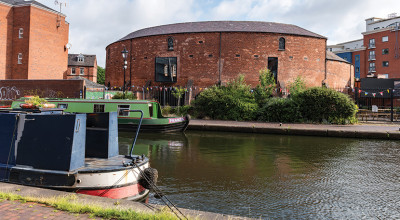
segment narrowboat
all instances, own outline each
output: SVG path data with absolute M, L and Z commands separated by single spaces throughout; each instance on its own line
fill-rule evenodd
M 141 132 L 182 132 L 186 130 L 190 120 L 189 116 L 181 117 L 162 117 L 161 108 L 159 103 L 155 101 L 141 100 L 121 100 L 117 99 L 105 100 L 79 99 L 45 99 L 50 103 L 55 104 L 57 108 L 62 108 L 65 112 L 84 113 L 117 112 L 118 114 L 118 126 L 119 130 L 127 131 L 136 130 L 140 117 L 138 112 L 129 112 L 129 110 L 135 109 L 143 111 L 144 115 L 141 128 Z M 20 108 L 20 104 L 24 102 L 23 98 L 12 103 L 12 108 Z
M 0 110 L 0 181 L 25 185 L 73 192 L 116 199 L 126 199 L 138 201 L 144 201 L 148 198 L 149 190 L 155 184 L 157 177 L 157 171 L 149 166 L 149 159 L 143 155 L 133 155 L 131 150 L 130 155 L 119 155 L 118 148 L 117 112 L 81 114 L 67 113 L 59 110 Z

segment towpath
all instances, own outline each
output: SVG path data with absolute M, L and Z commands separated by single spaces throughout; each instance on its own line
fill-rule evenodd
M 391 140 L 400 140 L 400 122 L 382 122 L 378 121 L 358 124 L 354 125 L 339 125 L 317 124 L 306 124 L 284 123 L 247 122 L 213 120 L 199 120 L 195 119 L 190 121 L 188 128 L 188 130 L 219 131 L 251 133 L 277 134 L 290 135 L 318 136 L 335 137 L 360 138 L 382 139 Z

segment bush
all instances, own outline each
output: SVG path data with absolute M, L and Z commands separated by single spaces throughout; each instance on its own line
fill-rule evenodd
M 300 114 L 302 118 L 306 121 L 317 122 L 321 122 L 326 121 L 330 123 L 339 123 L 337 124 L 353 123 L 357 121 L 355 115 L 357 111 L 357 107 L 351 99 L 346 95 L 336 91 L 327 88 L 313 87 L 315 88 L 310 88 L 293 96 L 292 97 L 299 107 Z
M 296 122 L 301 121 L 301 117 L 298 105 L 297 104 L 293 99 L 287 98 L 272 98 L 267 101 L 267 102 L 259 111 L 258 116 L 258 120 L 264 121 L 275 122 Z
M 275 80 L 273 73 L 268 69 L 264 69 L 259 71 L 259 80 L 260 84 L 254 89 L 254 95 L 255 99 L 259 106 L 263 106 L 268 100 L 272 95 L 275 88 L 276 87 Z
M 193 115 L 193 106 L 189 105 L 183 105 L 185 106 L 180 106 L 176 107 L 175 111 L 177 115 L 182 116 L 184 116 L 188 114 L 191 115 Z
M 136 97 L 134 93 L 130 92 L 125 92 L 125 99 L 123 94 L 122 92 L 118 92 L 111 98 L 114 99 L 123 99 L 136 100 Z
M 163 116 L 167 116 L 171 114 L 172 114 L 173 108 L 171 106 L 167 105 L 163 107 L 162 107 L 161 111 Z
M 231 120 L 236 120 L 240 121 L 245 120 L 254 120 L 256 112 L 258 107 L 256 103 L 253 95 L 249 86 L 245 84 L 243 75 L 240 75 L 237 79 L 229 83 L 225 86 L 214 86 L 203 91 L 196 99 L 194 103 L 194 108 L 195 112 L 198 116 L 202 117 L 206 116 L 212 119 Z
M 306 90 L 306 86 L 305 82 L 301 76 L 298 76 L 295 80 L 294 82 L 289 83 L 289 90 L 291 95 L 295 95 L 299 93 L 304 92 Z

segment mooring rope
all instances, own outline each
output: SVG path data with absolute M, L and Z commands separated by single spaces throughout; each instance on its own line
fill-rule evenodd
M 178 218 L 182 220 L 182 219 L 179 215 L 180 213 L 183 217 L 183 218 L 187 220 L 188 218 L 180 211 L 178 207 L 168 199 L 162 192 L 154 183 L 154 182 L 150 180 L 140 167 L 134 161 L 134 163 L 139 170 L 141 174 L 145 179 L 152 187 L 154 191 L 161 199 L 164 203 Z M 179 214 L 175 212 L 175 211 L 168 203 L 163 200 L 163 196 L 179 213 Z

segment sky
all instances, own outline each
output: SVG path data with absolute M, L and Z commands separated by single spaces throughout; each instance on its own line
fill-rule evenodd
M 328 45 L 354 40 L 361 39 L 365 28 L 365 19 L 372 17 L 386 18 L 390 13 L 397 13 L 400 17 L 400 5 L 397 0 L 283 0 L 56 0 L 60 3 L 55 5 L 55 0 L 36 0 L 47 6 L 60 11 L 67 16 L 66 20 L 70 23 L 69 36 L 69 42 L 72 46 L 68 53 L 80 53 L 97 55 L 98 66 L 105 67 L 106 46 L 139 29 L 161 25 L 185 22 L 230 20 L 237 21 L 260 21 L 293 24 L 324 36 L 328 38 Z

